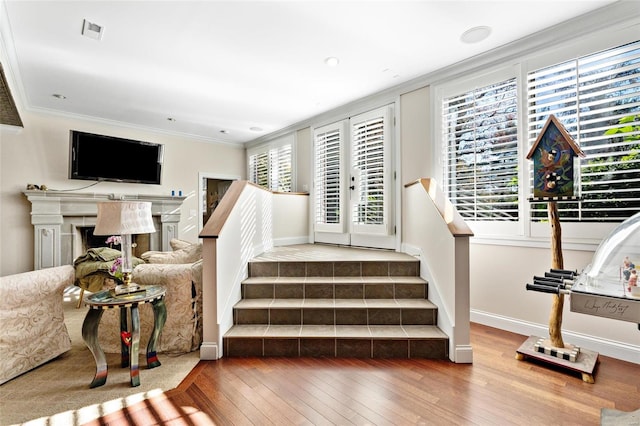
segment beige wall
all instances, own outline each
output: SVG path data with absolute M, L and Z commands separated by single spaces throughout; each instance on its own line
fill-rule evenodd
M 541 275 L 551 267 L 551 257 L 549 248 L 535 248 L 477 244 L 472 244 L 470 249 L 471 295 L 472 320 L 526 334 L 545 335 L 534 333 L 536 326 L 542 331 L 547 331 L 552 298 L 549 294 L 533 292 L 525 290 L 525 283 L 531 283 L 533 275 Z M 632 362 L 640 363 L 640 352 L 636 352 L 640 342 L 640 332 L 637 324 L 577 313 L 570 312 L 570 296 L 565 297 L 562 331 L 565 342 L 574 344 L 576 339 L 587 339 L 581 346 L 593 350 L 607 350 L 596 347 L 602 342 L 612 341 L 622 343 L 622 348 L 615 348 L 616 344 L 610 345 L 613 350 L 609 355 L 623 357 Z M 592 261 L 593 252 L 563 249 L 564 268 L 580 271 Z
M 312 185 L 311 169 L 312 161 L 312 144 L 311 129 L 308 127 L 296 131 L 296 157 L 295 161 L 297 166 L 296 171 L 296 186 L 295 190 L 298 192 L 310 192 Z
M 400 95 L 400 137 L 401 141 L 400 150 L 401 160 L 400 167 L 401 183 L 405 184 L 426 177 L 433 177 L 432 164 L 432 151 L 430 142 L 431 120 L 429 102 L 430 87 L 425 87 Z
M 182 190 L 186 199 L 182 207 L 179 237 L 196 242 L 198 238 L 198 172 L 205 172 L 223 175 L 245 176 L 245 148 L 147 132 L 141 130 L 112 126 L 95 122 L 21 111 L 24 130 L 0 125 L 0 276 L 26 271 L 33 268 L 33 228 L 30 222 L 30 204 L 22 193 L 28 183 L 47 185 L 50 189 L 71 190 L 90 185 L 93 181 L 68 180 L 69 133 L 71 129 L 160 143 L 165 145 L 162 185 L 151 185 L 102 182 L 90 188 L 77 190 L 83 192 L 135 194 L 153 194 L 170 195 L 172 190 Z M 110 161 L 119 161 L 117 153 L 106 153 Z M 129 160 L 134 168 L 136 162 Z

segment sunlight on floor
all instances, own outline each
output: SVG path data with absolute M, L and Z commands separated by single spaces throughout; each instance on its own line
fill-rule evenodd
M 131 406 L 147 399 L 163 395 L 163 390 L 158 388 L 150 391 L 127 396 L 127 397 L 113 400 L 100 404 L 96 404 L 69 411 L 58 413 L 52 416 L 39 418 L 22 424 L 28 426 L 61 426 L 80 425 L 97 419 L 103 416 Z
M 210 417 L 196 408 L 188 406 L 175 407 L 160 388 L 146 392 L 139 393 L 122 398 L 115 399 L 104 403 L 91 405 L 75 410 L 71 410 L 63 412 L 22 423 L 22 426 L 77 426 L 89 423 L 96 424 L 104 424 L 101 418 L 108 415 L 133 406 L 146 400 L 147 411 L 162 413 L 163 423 L 170 423 L 174 425 L 216 425 Z

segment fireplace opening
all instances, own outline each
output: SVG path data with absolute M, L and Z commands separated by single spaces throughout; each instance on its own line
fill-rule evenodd
M 80 235 L 82 244 L 82 253 L 85 253 L 89 248 L 110 247 L 117 250 L 122 250 L 120 245 L 107 244 L 106 241 L 109 237 L 104 235 L 94 235 L 95 226 L 85 226 L 76 228 Z M 142 253 L 150 250 L 150 234 L 136 234 L 132 236 L 132 254 L 136 257 L 140 257 Z

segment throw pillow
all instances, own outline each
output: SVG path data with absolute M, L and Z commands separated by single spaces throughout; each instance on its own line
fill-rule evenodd
M 196 262 L 202 258 L 202 244 L 192 244 L 184 249 L 176 250 L 171 252 L 153 251 L 149 251 L 142 254 L 141 257 L 146 263 L 167 264 L 183 264 Z
M 190 246 L 195 245 L 193 243 L 175 238 L 170 240 L 170 245 L 173 251 L 177 250 L 184 249 Z

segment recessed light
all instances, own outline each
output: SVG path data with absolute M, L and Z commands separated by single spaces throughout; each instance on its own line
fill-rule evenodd
M 264 130 L 260 127 L 254 126 L 255 127 L 252 127 L 248 130 L 255 132 L 260 132 Z
M 490 36 L 491 32 L 491 27 L 485 26 L 478 26 L 469 29 L 462 34 L 460 38 L 462 42 L 470 44 L 477 43 L 484 40 Z
M 54 94 L 51 96 L 57 99 L 63 100 L 67 97 L 61 94 Z
M 327 57 L 324 61 L 327 66 L 334 67 L 338 65 L 339 63 L 340 62 L 338 58 L 334 57 Z

